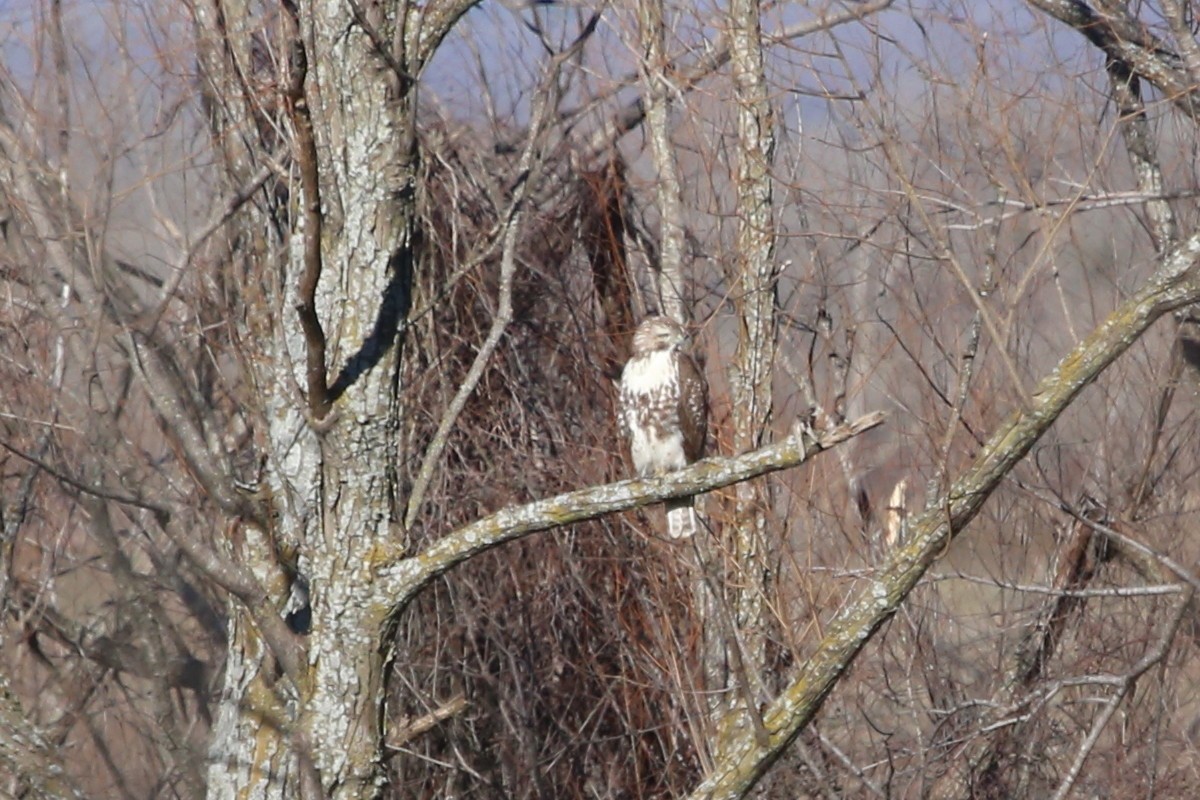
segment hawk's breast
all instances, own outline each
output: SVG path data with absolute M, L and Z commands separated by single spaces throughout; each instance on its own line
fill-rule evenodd
M 657 351 L 629 359 L 622 374 L 620 397 L 621 412 L 620 417 L 621 428 L 630 441 L 631 455 L 638 474 L 647 475 L 681 468 L 687 464 L 679 415 L 680 391 L 678 366 L 674 353 L 667 351 Z

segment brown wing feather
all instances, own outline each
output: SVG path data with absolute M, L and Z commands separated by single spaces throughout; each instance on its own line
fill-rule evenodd
M 708 396 L 707 385 L 703 374 L 690 354 L 680 353 L 678 359 L 679 385 L 679 420 L 683 436 L 683 446 L 686 459 L 690 463 L 703 457 L 707 435 L 708 413 Z

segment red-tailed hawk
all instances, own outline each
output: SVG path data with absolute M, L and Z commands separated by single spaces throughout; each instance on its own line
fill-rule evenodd
M 643 321 L 634 333 L 631 357 L 624 368 L 620 384 L 619 425 L 629 443 L 633 464 L 639 475 L 648 476 L 682 468 L 702 457 L 707 433 L 708 400 L 705 378 L 690 354 L 683 349 L 688 341 L 687 333 L 678 323 L 664 316 L 653 316 Z M 677 539 L 694 535 L 698 527 L 693 501 L 690 497 L 666 501 L 668 534 Z

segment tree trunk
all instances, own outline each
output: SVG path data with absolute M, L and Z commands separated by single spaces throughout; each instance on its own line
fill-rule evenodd
M 771 164 L 774 147 L 773 118 L 765 76 L 758 2 L 737 0 L 731 4 L 731 59 L 738 130 L 737 197 L 737 259 L 729 278 L 740 328 L 737 349 L 730 369 L 734 451 L 740 453 L 758 448 L 766 440 L 773 406 L 772 381 L 775 350 L 777 290 Z M 767 525 L 771 509 L 770 494 L 763 482 L 747 482 L 736 487 L 735 534 L 736 574 L 730 582 L 739 587 L 734 602 L 735 627 L 742 644 L 750 684 L 744 690 L 769 696 L 763 673 L 766 660 L 766 609 Z
M 671 86 L 667 75 L 668 59 L 666 52 L 666 21 L 662 0 L 640 0 L 637 4 L 638 23 L 642 40 L 642 75 L 644 104 L 646 120 L 657 176 L 656 201 L 660 221 L 658 279 L 658 299 L 661 313 L 686 326 L 694 314 L 685 302 L 683 258 L 685 235 L 681 189 L 675 152 L 671 142 L 669 123 Z
M 266 666 L 261 640 L 243 614 L 233 612 L 225 685 L 211 746 L 210 797 L 293 797 L 314 792 L 318 775 L 322 797 L 373 798 L 381 789 L 387 607 L 375 592 L 377 553 L 396 550 L 396 478 L 400 324 L 407 310 L 416 231 L 414 84 L 396 71 L 376 46 L 391 43 L 395 19 L 373 18 L 347 32 L 345 4 L 329 2 L 303 7 L 294 15 L 295 41 L 291 63 L 293 156 L 300 179 L 290 188 L 300 210 L 273 313 L 274 328 L 263 373 L 269 431 L 266 475 L 276 526 L 271 532 L 247 531 L 241 548 L 271 591 L 281 614 L 292 568 L 307 582 L 312 624 L 304 638 L 308 658 L 296 677 Z M 314 308 L 315 316 L 298 325 L 295 309 Z

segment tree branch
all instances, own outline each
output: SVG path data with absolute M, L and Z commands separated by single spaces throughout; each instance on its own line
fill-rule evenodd
M 1141 94 L 1140 80 L 1127 63 L 1109 58 L 1107 68 L 1113 98 L 1118 110 L 1118 121 L 1140 193 L 1153 197 L 1164 195 L 1164 181 L 1149 121 Z M 1156 251 L 1161 254 L 1170 248 L 1177 239 L 1178 226 L 1169 203 L 1164 199 L 1147 200 L 1145 206 Z
M 473 7 L 479 4 L 482 0 L 434 0 L 423 4 L 417 3 L 405 4 L 408 19 L 397 36 L 403 35 L 405 42 L 404 61 L 412 74 L 418 75 L 433 56 L 445 37 L 453 28 L 457 21 Z
M 408 742 L 433 728 L 440 723 L 460 713 L 467 707 L 466 695 L 458 694 L 449 701 L 435 708 L 428 713 L 414 719 L 404 718 L 398 726 L 387 737 L 386 746 L 390 749 L 395 750 L 404 747 Z
M 194 566 L 217 585 L 228 591 L 244 603 L 285 671 L 299 685 L 306 674 L 299 640 L 287 627 L 283 618 L 274 607 L 266 591 L 248 568 L 226 557 L 194 535 L 191 528 L 177 524 L 169 509 L 128 494 L 86 484 L 1 440 L 0 447 L 44 470 L 55 479 L 87 495 L 128 505 L 148 511 L 159 520 L 167 534 Z
M 1092 728 L 1079 746 L 1075 759 L 1054 794 L 1051 800 L 1065 800 L 1080 775 L 1085 762 L 1114 714 L 1122 702 L 1136 686 L 1137 680 L 1154 666 L 1162 662 L 1169 653 L 1180 625 L 1190 606 L 1194 591 L 1190 586 L 1177 601 L 1173 613 L 1154 646 L 1126 674 L 1114 677 L 1113 681 L 1117 686 L 1116 692 L 1105 702 L 1105 706 L 1093 722 Z
M 892 616 L 923 575 L 978 512 L 989 495 L 1087 385 L 1128 348 L 1163 314 L 1200 300 L 1200 234 L 1194 234 L 1164 258 L 1158 270 L 1133 297 L 1110 314 L 1041 381 L 1031 397 L 1029 407 L 1012 413 L 996 430 L 962 477 L 910 524 L 910 540 L 893 553 L 877 575 L 827 626 L 825 636 L 815 653 L 786 688 L 768 707 L 763 717 L 771 739 L 767 746 L 758 745 L 752 731 L 739 731 L 719 754 L 714 772 L 691 794 L 694 799 L 743 798 L 817 713 L 828 694 L 877 630 Z
M 798 466 L 817 454 L 883 423 L 886 414 L 877 411 L 821 434 L 796 433 L 777 443 L 740 456 L 709 458 L 664 476 L 633 479 L 578 490 L 520 506 L 508 508 L 464 526 L 440 539 L 418 555 L 393 559 L 384 553 L 381 558 L 377 600 L 398 611 L 429 582 L 457 565 L 489 549 L 537 532 L 672 498 L 682 497 L 720 488 L 769 473 Z
M 202 423 L 203 411 L 187 388 L 169 346 L 151 332 L 141 334 L 133 327 L 143 308 L 137 290 L 116 276 L 116 260 L 104 251 L 98 255 L 99 269 L 90 269 L 91 259 L 82 244 L 84 237 L 74 234 L 72 220 L 83 217 L 64 194 L 65 188 L 50 168 L 30 153 L 8 123 L 0 119 L 0 152 L 9 157 L 13 166 L 10 189 L 21 202 L 23 214 L 29 221 L 31 231 L 46 249 L 46 274 L 69 286 L 84 306 L 101 311 L 113 324 L 123 329 L 115 338 L 155 409 L 163 432 L 170 437 L 206 492 L 228 513 L 261 521 L 262 512 L 234 489 L 232 479 L 208 445 Z M 46 305 L 48 317 L 53 318 L 54 306 Z
M 325 334 L 316 309 L 316 294 L 323 267 L 321 247 L 323 223 L 317 153 L 312 121 L 305 90 L 308 68 L 307 55 L 296 8 L 293 4 L 284 3 L 292 25 L 291 58 L 291 81 L 284 94 L 295 134 L 296 161 L 299 168 L 303 201 L 303 271 L 300 282 L 297 308 L 306 344 L 306 374 L 308 409 L 312 422 L 324 420 L 330 411 L 332 400 L 329 392 Z
M 761 444 L 776 408 L 773 388 L 778 337 L 779 279 L 783 269 L 776 256 L 776 241 L 773 163 L 776 143 L 774 115 L 766 72 L 760 7 L 757 0 L 730 0 L 728 11 L 728 34 L 732 51 L 730 62 L 736 118 L 736 167 L 734 178 L 736 229 L 736 256 L 725 265 L 726 286 L 734 287 L 732 300 L 739 333 L 733 357 L 727 368 L 734 450 L 745 451 Z M 732 549 L 738 577 L 727 589 L 733 606 L 734 636 L 741 636 L 744 655 L 738 651 L 737 640 L 730 638 L 729 663 L 740 675 L 745 711 L 757 728 L 761 728 L 758 703 L 751 693 L 761 698 L 778 689 L 779 683 L 761 674 L 768 662 L 770 564 L 776 556 L 773 537 L 768 531 L 772 500 L 764 484 L 742 483 L 735 488 Z M 745 663 L 753 664 L 754 687 L 746 685 Z M 707 692 L 724 690 L 722 685 L 707 685 Z M 734 705 L 731 697 L 722 699 L 727 710 Z M 756 735 L 761 744 L 768 738 L 760 729 Z M 706 674 L 713 675 L 713 665 L 705 665 Z
M 667 72 L 665 12 L 662 0 L 638 0 L 636 10 L 641 41 L 642 107 L 646 118 L 654 166 L 657 173 L 656 194 L 660 223 L 660 245 L 658 269 L 658 298 L 660 311 L 682 325 L 687 325 L 691 317 L 690 309 L 686 309 L 684 300 L 683 255 L 685 238 L 682 197 L 676 154 L 672 148 L 669 123 L 670 95 L 672 88 Z
M 404 519 L 404 527 L 409 530 L 417 520 L 435 470 L 447 446 L 454 426 L 481 379 L 488 364 L 513 318 L 512 286 L 516 272 L 516 255 L 528 192 L 539 171 L 539 146 L 556 91 L 555 86 L 562 61 L 556 58 L 534 100 L 526 146 L 518 162 L 517 181 L 505 218 L 496 313 L 493 318 L 485 341 L 479 348 L 466 376 L 444 413 L 423 459 L 411 492 Z
M 893 4 L 895 0 L 870 0 L 834 13 L 828 13 L 764 35 L 766 43 L 773 45 L 791 41 L 861 19 L 886 9 Z M 684 67 L 676 61 L 663 66 L 664 74 L 677 75 L 673 86 L 680 97 L 692 91 L 703 81 L 728 64 L 732 55 L 732 41 L 726 33 L 699 61 L 690 67 Z M 597 130 L 583 151 L 593 158 L 599 158 L 610 152 L 621 137 L 641 125 L 646 116 L 647 107 L 640 97 L 623 106 L 608 124 Z
M 1026 0 L 1029 4 L 1075 29 L 1112 60 L 1126 64 L 1131 72 L 1148 80 L 1189 116 L 1195 117 L 1200 94 L 1185 70 L 1182 60 L 1140 22 L 1123 10 L 1119 14 L 1112 10 L 1098 10 L 1082 0 Z

